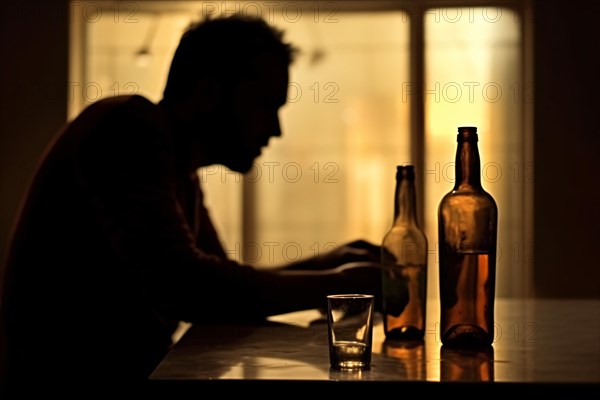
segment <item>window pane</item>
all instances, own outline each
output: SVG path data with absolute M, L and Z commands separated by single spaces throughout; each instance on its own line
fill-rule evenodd
M 371 13 L 336 12 L 329 22 L 304 18 L 294 23 L 280 19 L 275 22 L 287 32 L 287 38 L 303 50 L 291 70 L 289 100 L 281 115 L 283 135 L 282 140 L 273 140 L 271 146 L 256 163 L 262 174 L 255 187 L 257 211 L 255 244 L 262 249 L 262 258 L 253 261 L 262 264 L 276 264 L 319 253 L 345 241 L 363 238 L 378 244 L 392 222 L 395 165 L 409 161 L 409 102 L 401 97 L 402 82 L 408 82 L 408 17 L 401 12 Z
M 523 213 L 523 188 L 527 180 L 531 178 L 529 167 L 522 162 L 524 150 L 522 112 L 525 89 L 521 76 L 521 44 L 519 20 L 513 11 L 501 8 L 488 7 L 484 8 L 450 8 L 429 10 L 425 15 L 425 59 L 426 165 L 425 188 L 426 232 L 437 253 L 437 208 L 443 195 L 452 189 L 454 181 L 454 163 L 457 126 L 478 126 L 483 187 L 497 200 L 499 214 L 496 287 L 498 296 L 512 296 L 525 294 L 525 269 L 530 267 L 528 244 L 523 242 L 523 227 L 527 222 Z M 430 295 L 438 296 L 437 269 L 431 269 L 429 291 Z M 431 258 L 431 266 L 438 262 Z

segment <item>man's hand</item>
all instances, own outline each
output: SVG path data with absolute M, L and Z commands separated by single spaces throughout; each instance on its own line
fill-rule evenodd
M 331 261 L 339 265 L 354 262 L 379 262 L 381 249 L 380 247 L 364 240 L 357 240 L 345 244 L 333 250 L 329 253 L 323 254 L 326 258 L 329 256 Z
M 339 274 L 343 284 L 343 293 L 352 293 L 371 294 L 375 296 L 375 310 L 380 311 L 382 298 L 382 269 L 381 264 L 374 262 L 353 262 L 342 265 L 333 271 Z
M 289 265 L 284 268 L 287 270 L 311 270 L 316 271 L 336 268 L 349 263 L 370 262 L 378 263 L 380 259 L 380 247 L 364 240 L 358 240 L 346 243 L 327 252 Z

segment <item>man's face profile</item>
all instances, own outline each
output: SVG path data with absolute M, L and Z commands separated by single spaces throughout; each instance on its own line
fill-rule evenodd
M 262 148 L 267 146 L 271 137 L 281 136 L 280 123 L 278 113 L 280 108 L 286 103 L 288 84 L 288 68 L 285 63 L 277 59 L 272 55 L 266 55 L 262 57 L 257 57 L 254 62 L 256 73 L 246 78 L 240 79 L 239 83 L 234 87 L 230 102 L 221 110 L 222 125 L 223 147 L 221 156 L 223 165 L 237 172 L 246 173 L 251 169 L 255 159 L 261 155 Z

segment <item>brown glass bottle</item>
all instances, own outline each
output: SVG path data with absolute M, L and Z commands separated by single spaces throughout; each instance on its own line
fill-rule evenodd
M 383 318 L 385 334 L 388 339 L 397 340 L 413 340 L 423 338 L 425 329 L 427 269 L 427 242 L 426 237 L 418 225 L 416 215 L 415 177 L 414 166 L 397 166 L 393 225 L 384 237 L 381 249 L 382 279 Z
M 454 188 L 441 199 L 438 212 L 438 225 L 440 258 L 439 275 L 441 311 L 441 339 L 443 344 L 486 346 L 492 344 L 494 333 L 494 311 L 497 226 L 497 207 L 493 197 L 482 188 L 480 178 L 480 159 L 477 144 L 478 140 L 477 129 L 473 127 L 460 127 L 458 130 Z

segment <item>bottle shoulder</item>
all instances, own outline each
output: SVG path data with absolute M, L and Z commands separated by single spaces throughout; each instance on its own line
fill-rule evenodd
M 395 225 L 387 232 L 383 239 L 383 246 L 390 244 L 405 242 L 415 242 L 426 243 L 427 241 L 426 235 L 424 233 L 418 226 L 414 225 L 401 225 L 399 226 Z
M 495 200 L 492 195 L 481 188 L 475 189 L 471 188 L 463 189 L 454 189 L 443 196 L 440 202 L 440 207 L 468 205 L 471 204 L 481 206 L 485 206 L 497 209 L 497 205 Z

